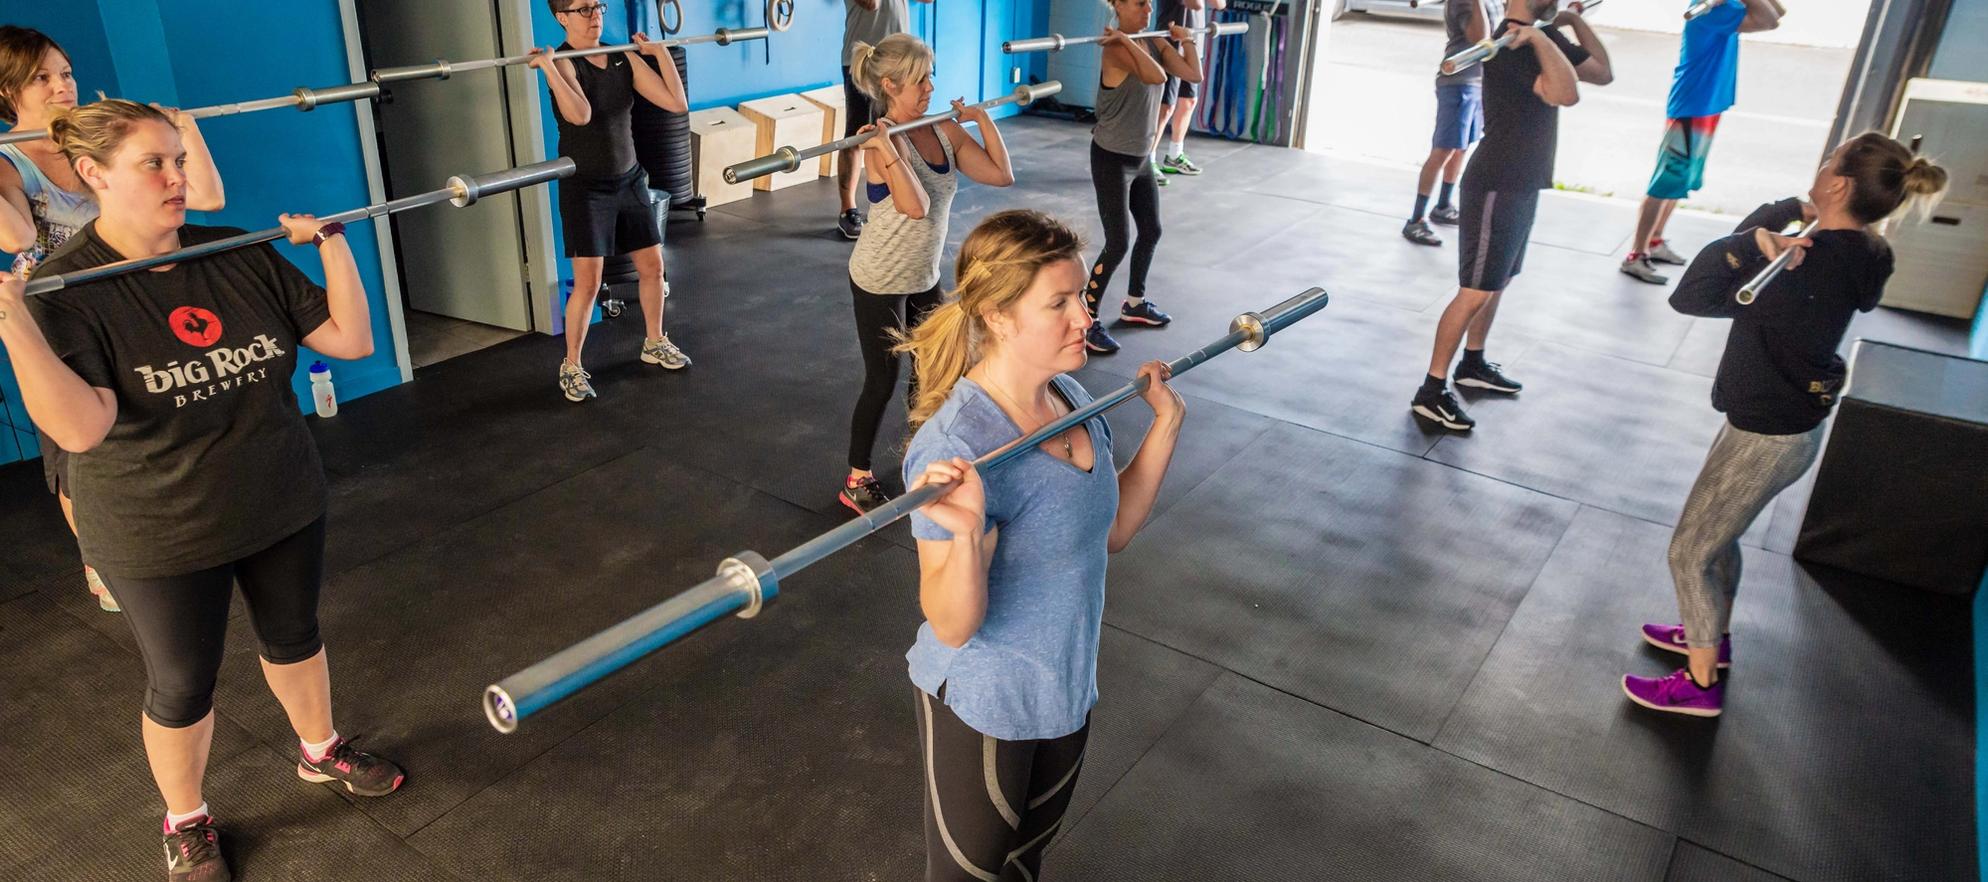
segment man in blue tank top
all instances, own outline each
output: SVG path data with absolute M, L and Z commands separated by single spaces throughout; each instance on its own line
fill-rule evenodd
M 1684 265 L 1687 261 L 1664 243 L 1663 230 L 1675 204 L 1703 186 L 1703 171 L 1720 115 L 1735 102 L 1740 33 L 1773 30 L 1786 10 L 1778 0 L 1719 0 L 1716 5 L 1686 23 L 1666 110 L 1667 123 L 1656 166 L 1639 214 L 1637 230 L 1619 271 L 1650 284 L 1666 284 L 1670 279 L 1655 270 L 1654 263 Z

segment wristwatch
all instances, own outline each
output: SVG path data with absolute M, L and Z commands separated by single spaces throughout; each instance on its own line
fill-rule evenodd
M 344 235 L 345 227 L 343 223 L 334 221 L 323 225 L 313 236 L 313 245 L 320 247 L 332 237 Z

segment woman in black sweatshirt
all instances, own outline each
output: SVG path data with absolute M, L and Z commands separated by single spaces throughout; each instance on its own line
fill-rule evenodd
M 1837 350 L 1854 314 L 1875 309 L 1894 266 L 1891 250 L 1873 227 L 1911 205 L 1927 210 L 1946 186 L 1946 172 L 1889 137 L 1873 132 L 1850 139 L 1833 150 L 1817 173 L 1807 204 L 1792 198 L 1762 206 L 1744 220 L 1733 235 L 1710 244 L 1696 256 L 1669 303 L 1687 315 L 1734 318 L 1712 390 L 1712 404 L 1728 417 L 1688 498 L 1668 552 L 1682 623 L 1643 625 L 1642 637 L 1652 645 L 1687 656 L 1687 666 L 1663 678 L 1623 677 L 1623 690 L 1633 702 L 1656 711 L 1713 717 L 1722 711 L 1723 689 L 1717 674 L 1732 661 L 1728 627 L 1741 570 L 1740 538 L 1767 504 L 1811 467 L 1821 446 L 1823 427 L 1847 373 Z M 1784 251 L 1792 250 L 1786 269 L 1749 305 L 1739 305 L 1736 291 Z M 1808 237 L 1790 237 L 1779 232 L 1798 220 L 1817 222 Z

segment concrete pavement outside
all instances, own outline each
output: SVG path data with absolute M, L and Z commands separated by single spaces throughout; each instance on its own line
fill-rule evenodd
M 1742 51 L 1737 105 L 1722 118 L 1703 189 L 1684 207 L 1741 215 L 1762 202 L 1805 192 L 1822 153 L 1853 50 L 1761 42 L 1748 37 Z M 1355 14 L 1332 23 L 1318 70 L 1322 79 L 1312 94 L 1308 149 L 1416 166 L 1427 153 L 1435 106 L 1433 75 L 1444 45 L 1441 22 Z M 1580 104 L 1562 113 L 1556 180 L 1566 188 L 1632 200 L 1641 198 L 1651 173 L 1664 122 L 1664 108 L 1680 39 L 1676 34 L 1597 28 L 1612 58 L 1616 81 L 1605 87 L 1584 86 Z M 1401 202 L 1405 214 L 1413 195 L 1404 191 Z

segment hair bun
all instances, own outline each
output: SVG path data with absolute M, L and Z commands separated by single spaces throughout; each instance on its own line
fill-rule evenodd
M 1923 156 L 1915 156 L 1906 166 L 1903 176 L 1903 185 L 1906 193 L 1917 196 L 1930 196 L 1940 193 L 1946 189 L 1948 181 L 1948 173 L 1942 168 Z

